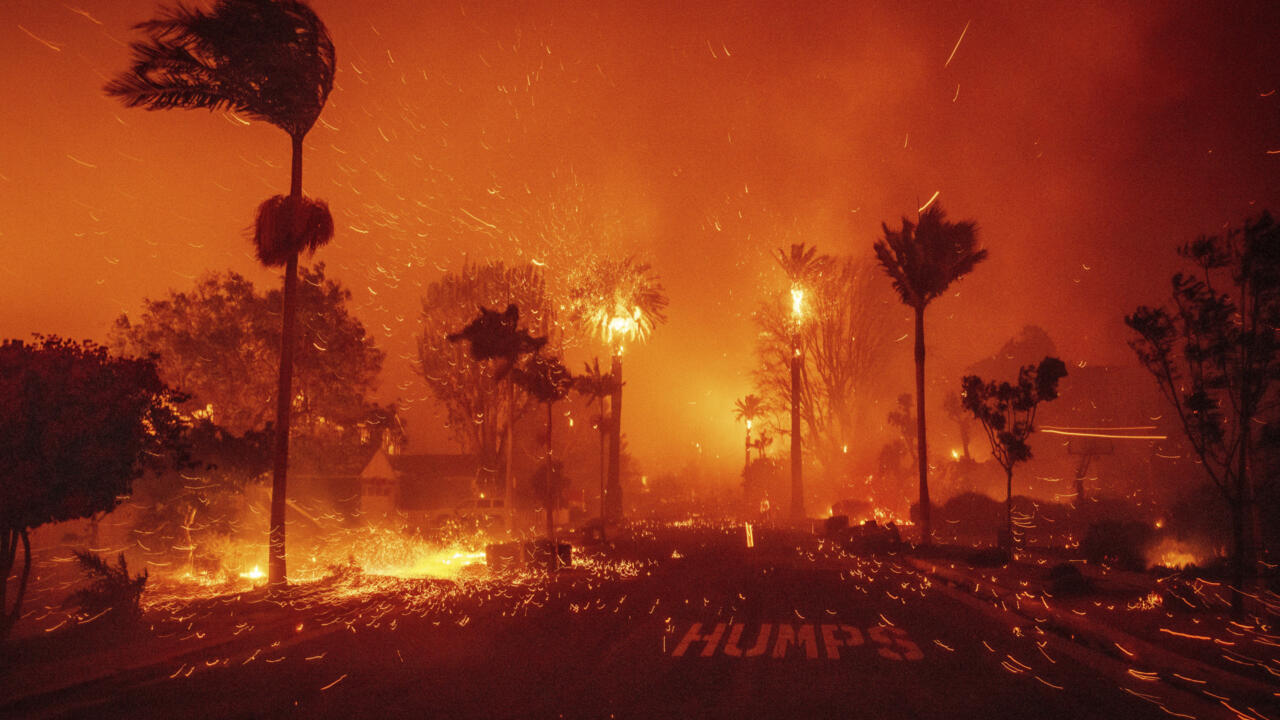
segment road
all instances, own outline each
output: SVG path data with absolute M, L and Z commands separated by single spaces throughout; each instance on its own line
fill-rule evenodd
M 895 556 L 857 557 L 829 551 L 799 536 L 756 532 L 756 547 L 748 548 L 739 529 L 651 526 L 620 552 L 633 562 L 572 570 L 551 581 L 490 584 L 449 608 L 400 589 L 358 602 L 335 600 L 288 612 L 200 651 L 117 676 L 0 707 L 0 712 L 25 717 L 290 717 L 323 718 L 398 717 L 634 717 L 1077 718 L 1169 718 L 1173 712 L 1205 718 L 1204 707 L 1186 707 L 1168 688 L 1132 675 L 1120 677 L 1030 627 L 1013 628 L 905 566 Z

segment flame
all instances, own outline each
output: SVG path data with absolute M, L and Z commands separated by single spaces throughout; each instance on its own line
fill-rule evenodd
M 797 287 L 793 287 L 790 292 L 792 299 L 792 314 L 798 319 L 803 316 L 803 308 L 804 292 L 803 288 Z
M 266 573 L 263 573 L 258 565 L 254 565 L 251 571 L 239 573 L 239 577 L 252 580 L 256 580 L 264 578 Z
M 1199 548 L 1189 543 L 1172 538 L 1167 538 L 1151 548 L 1147 558 L 1149 564 L 1153 566 L 1161 566 L 1171 569 L 1184 569 L 1190 566 L 1203 564 L 1208 555 Z

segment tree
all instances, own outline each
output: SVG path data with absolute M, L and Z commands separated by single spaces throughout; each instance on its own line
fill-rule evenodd
M 493 361 L 495 382 L 506 379 L 508 415 L 506 429 L 505 481 L 504 485 L 505 505 L 508 511 L 510 529 L 514 529 L 514 489 L 512 461 L 513 431 L 515 422 L 514 371 L 521 357 L 531 353 L 536 353 L 547 343 L 547 337 L 533 337 L 526 328 L 519 328 L 519 308 L 514 304 L 509 304 L 502 313 L 483 307 L 479 308 L 479 315 L 458 332 L 447 334 L 446 339 L 451 343 L 467 342 L 471 359 L 476 362 Z
M 616 382 L 610 404 L 610 418 L 609 471 L 607 493 L 609 519 L 619 519 L 622 513 L 621 467 L 622 433 L 621 429 L 622 377 L 622 355 L 628 342 L 644 342 L 656 326 L 666 321 L 665 309 L 669 302 L 663 287 L 649 265 L 630 256 L 620 260 L 606 259 L 589 265 L 579 272 L 570 292 L 571 319 L 575 325 L 594 335 L 612 351 L 611 374 Z
M 162 382 L 153 359 L 112 357 L 105 348 L 90 341 L 78 343 L 53 337 L 37 338 L 33 344 L 7 339 L 0 347 L 0 464 L 6 476 L 0 490 L 0 636 L 7 635 L 19 616 L 31 566 L 29 530 L 46 523 L 86 518 L 114 507 L 148 467 L 157 467 L 160 461 L 182 462 L 182 422 L 173 407 L 184 398 Z M 25 559 L 11 609 L 5 599 L 20 542 Z
M 1137 336 L 1129 343 L 1171 405 L 1202 467 L 1229 506 L 1231 521 L 1232 611 L 1239 617 L 1244 611 L 1244 587 L 1253 571 L 1254 503 L 1265 475 L 1253 469 L 1266 462 L 1261 451 L 1274 452 L 1276 439 L 1277 381 L 1280 377 L 1280 342 L 1274 332 L 1280 321 L 1280 228 L 1267 212 L 1219 235 L 1201 236 L 1178 249 L 1179 255 L 1195 266 L 1193 272 L 1173 275 L 1170 304 L 1162 307 L 1140 307 L 1125 320 Z
M 162 10 L 157 18 L 138 24 L 147 41 L 132 43 L 133 67 L 105 85 L 106 93 L 120 98 L 128 106 L 155 110 L 177 108 L 237 111 L 280 128 L 290 136 L 292 152 L 290 194 L 267 199 L 258 210 L 254 237 L 259 259 L 268 267 L 284 266 L 282 328 L 283 341 L 279 369 L 270 530 L 269 585 L 279 587 L 286 583 L 285 538 L 285 500 L 291 404 L 292 359 L 299 250 L 306 248 L 313 252 L 333 237 L 333 222 L 326 204 L 302 196 L 302 141 L 317 120 L 331 91 L 335 69 L 335 50 L 325 25 L 307 4 L 294 0 L 218 0 L 211 13 L 180 6 Z
M 584 364 L 584 373 L 574 378 L 574 388 L 579 394 L 597 402 L 598 413 L 595 424 L 599 435 L 600 451 L 599 455 L 600 467 L 600 474 L 599 478 L 601 507 L 600 511 L 601 531 L 601 539 L 604 541 L 606 509 L 606 439 L 612 436 L 608 418 L 604 409 L 604 399 L 612 396 L 618 391 L 617 382 L 613 375 L 601 371 L 598 357 L 590 364 Z
M 554 547 L 554 511 L 561 503 L 565 486 L 562 461 L 554 457 L 554 447 L 552 441 L 554 422 L 554 404 L 566 397 L 573 385 L 574 378 L 557 357 L 545 355 L 535 352 L 523 366 L 516 369 L 514 381 L 532 397 L 546 406 L 547 424 L 545 440 L 546 452 L 535 482 L 535 490 L 544 504 L 548 538 L 552 538 Z M 556 566 L 558 554 L 553 550 L 552 567 Z
M 811 452 L 828 475 L 838 472 L 851 459 L 846 451 L 855 447 L 858 429 L 864 425 L 864 413 L 891 351 L 894 326 L 886 307 L 893 297 L 888 284 L 866 260 L 850 257 L 832 257 L 824 272 L 810 281 L 803 300 L 810 309 L 801 330 L 802 357 L 800 415 Z M 790 393 L 790 361 L 793 356 L 791 304 L 789 297 L 763 303 L 754 315 L 759 332 L 756 350 L 758 362 L 753 378 L 767 408 L 787 407 Z
M 919 487 L 922 527 L 921 542 L 927 544 L 932 540 L 931 515 L 928 488 L 927 440 L 925 414 L 925 360 L 924 313 L 927 306 L 954 282 L 970 272 L 987 257 L 987 250 L 977 248 L 977 225 L 971 221 L 953 223 L 947 220 L 940 205 L 934 204 L 922 213 L 915 225 L 903 217 L 901 230 L 895 231 L 882 223 L 884 238 L 874 243 L 874 250 L 881 265 L 890 278 L 902 302 L 914 310 L 915 320 L 916 410 L 918 429 Z
M 1039 403 L 1056 399 L 1058 383 L 1067 373 L 1065 364 L 1058 358 L 1046 356 L 1038 365 L 1026 365 L 1020 369 L 1016 383 L 985 381 L 974 375 L 965 376 L 962 381 L 962 395 L 964 406 L 980 423 L 990 443 L 992 455 L 1006 473 L 1006 526 L 999 545 L 1009 550 L 1013 549 L 1012 478 L 1014 465 L 1032 458 L 1032 451 L 1027 441 L 1034 430 L 1035 416 Z
M 765 410 L 762 399 L 758 396 L 753 394 L 749 394 L 743 398 L 735 400 L 735 419 L 745 424 L 744 459 L 744 475 L 750 463 L 750 450 L 752 446 L 751 431 L 753 423 L 763 415 Z
M 157 355 L 162 379 L 190 395 L 180 408 L 187 415 L 210 420 L 224 432 L 237 436 L 266 429 L 278 389 L 274 370 L 280 355 L 282 294 L 278 289 L 263 293 L 241 275 L 228 271 L 204 275 L 190 290 L 172 291 L 162 298 L 144 300 L 142 312 L 134 318 L 121 314 L 112 330 L 109 344 L 115 352 Z M 352 435 L 358 429 L 380 421 L 390 411 L 371 401 L 384 358 L 360 320 L 349 313 L 350 291 L 340 283 L 327 277 L 324 263 L 298 269 L 301 281 L 297 301 L 298 329 L 293 342 L 294 368 L 292 441 L 304 441 L 314 450 Z M 326 464 L 342 461 L 330 452 Z
M 830 263 L 829 255 L 817 255 L 816 247 L 807 247 L 802 243 L 791 245 L 789 253 L 781 249 L 776 250 L 775 259 L 786 274 L 789 281 L 791 298 L 789 370 L 790 382 L 789 392 L 791 452 L 791 490 L 790 515 L 793 522 L 805 518 L 802 472 L 803 463 L 801 423 L 803 358 L 802 331 L 804 315 L 804 299 L 810 285 L 820 277 Z
M 482 265 L 467 263 L 457 272 L 449 272 L 428 286 L 422 299 L 421 334 L 418 344 L 418 369 L 432 394 L 444 407 L 447 425 L 455 439 L 466 452 L 476 455 L 482 475 L 479 479 L 482 485 L 495 483 L 501 467 L 507 418 L 521 419 L 530 404 L 526 396 L 508 395 L 503 388 L 498 365 L 474 361 L 467 346 L 448 341 L 448 336 L 472 320 L 480 307 L 505 307 L 509 302 L 550 330 L 555 329 L 555 312 L 548 298 L 543 274 L 532 264 L 508 267 L 498 261 Z M 507 408 L 508 399 L 515 401 L 514 407 Z

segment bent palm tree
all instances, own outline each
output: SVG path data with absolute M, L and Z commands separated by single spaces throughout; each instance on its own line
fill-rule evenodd
M 285 500 L 292 390 L 292 366 L 296 309 L 297 255 L 303 248 L 313 251 L 333 238 L 333 223 L 326 204 L 302 196 L 302 143 L 326 103 L 334 79 L 335 51 L 325 25 L 307 4 L 294 0 L 219 0 L 210 12 L 179 6 L 162 9 L 157 18 L 136 25 L 146 36 L 146 42 L 132 42 L 133 66 L 104 86 L 107 94 L 120 98 L 126 106 L 157 110 L 177 108 L 234 111 L 279 127 L 290 136 L 292 152 L 290 194 L 271 198 L 258 209 L 254 239 L 260 260 L 267 266 L 284 266 L 281 349 L 277 401 L 270 524 L 269 585 L 278 586 L 285 584 Z
M 894 231 L 882 223 L 884 238 L 873 245 L 877 257 L 903 302 L 915 311 L 915 345 L 919 498 L 922 527 L 921 543 L 928 544 L 932 539 L 928 486 L 924 383 L 925 344 L 924 339 L 924 312 L 929 303 L 943 293 L 955 281 L 972 271 L 976 265 L 987 257 L 987 250 L 977 248 L 977 225 L 972 221 L 948 222 L 941 207 L 935 204 L 924 212 L 915 225 L 903 217 L 901 231 Z

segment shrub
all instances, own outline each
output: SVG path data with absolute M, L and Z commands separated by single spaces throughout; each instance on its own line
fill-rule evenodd
M 1128 520 L 1105 520 L 1089 524 L 1081 548 L 1087 560 L 1094 563 L 1107 563 L 1124 570 L 1141 571 L 1146 570 L 1146 552 L 1152 540 L 1153 530 L 1149 525 L 1138 521 Z
M 1050 586 L 1050 591 L 1056 596 L 1082 595 L 1090 591 L 1091 587 L 1089 582 L 1075 565 L 1068 563 L 1061 563 L 1051 568 L 1049 572 Z
M 146 570 L 139 576 L 130 576 L 123 552 L 118 556 L 118 566 L 113 566 L 96 553 L 77 550 L 74 555 L 90 582 L 89 586 L 74 592 L 67 602 L 78 607 L 81 613 L 90 617 L 105 615 L 118 622 L 136 622 L 141 616 L 140 600 L 148 577 Z

